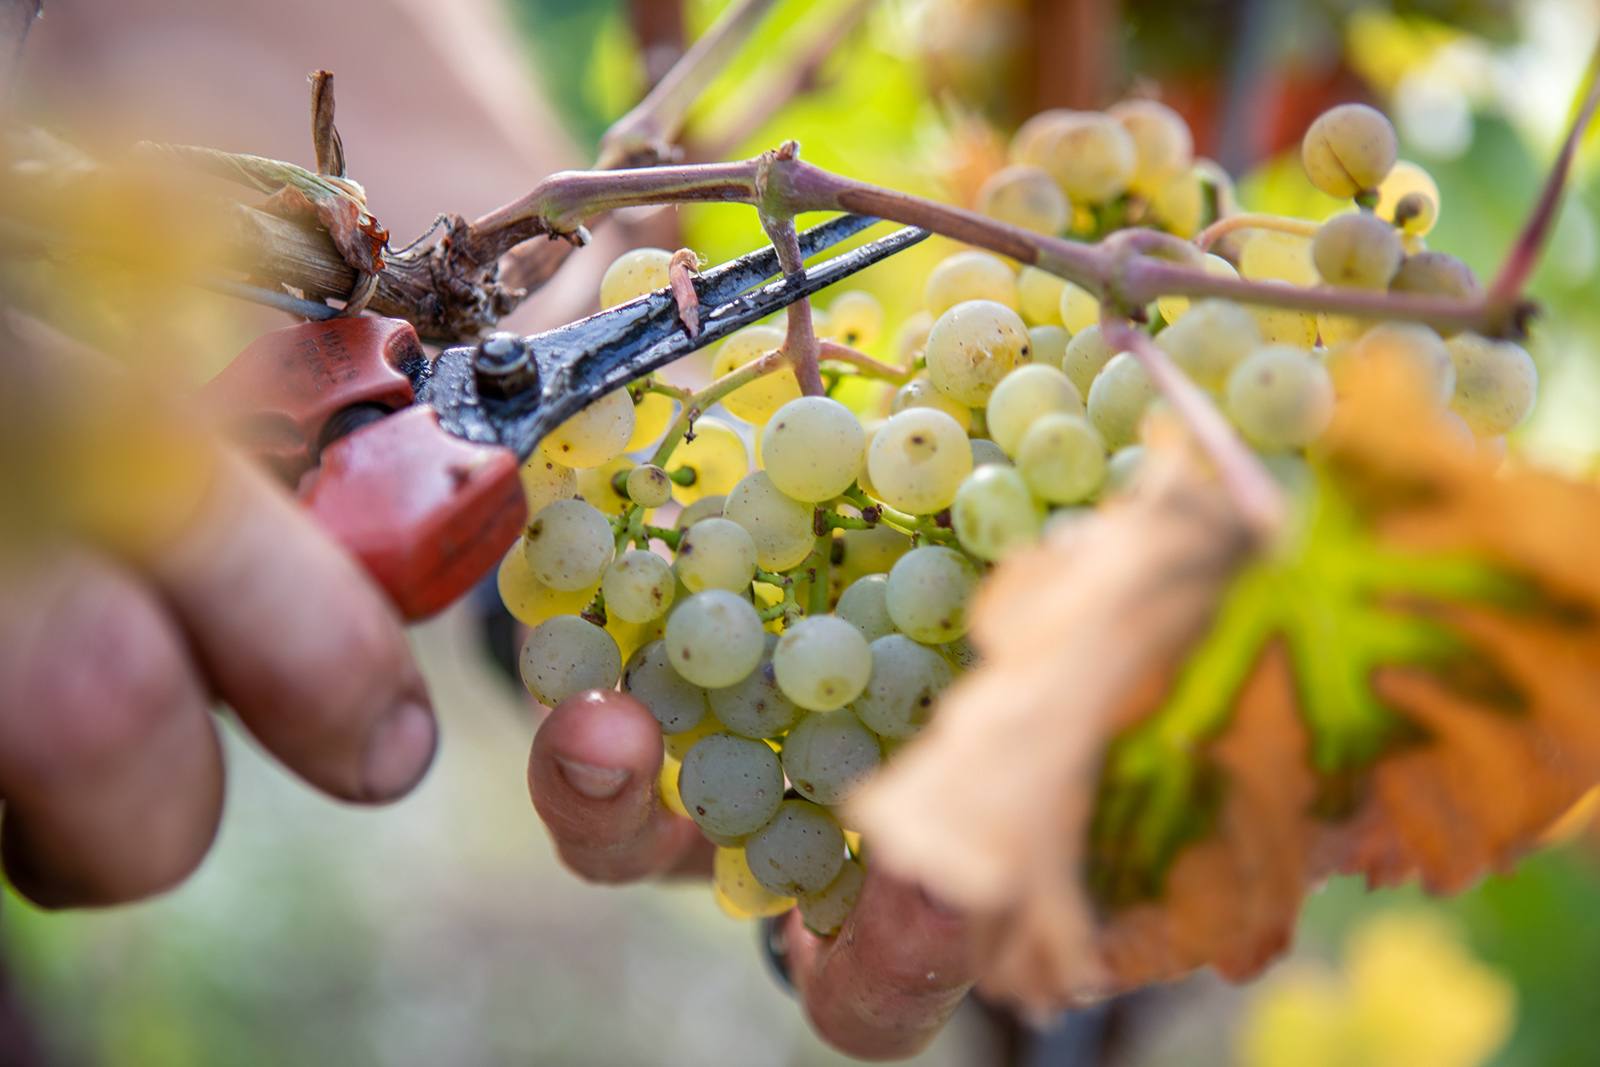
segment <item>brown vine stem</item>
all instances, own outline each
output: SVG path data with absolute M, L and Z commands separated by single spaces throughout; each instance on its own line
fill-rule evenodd
M 789 305 L 787 311 L 787 332 L 783 348 L 803 395 L 822 396 L 825 392 L 818 364 L 818 341 L 815 334 L 809 299 L 804 298 Z M 774 210 L 767 201 L 758 206 L 760 222 L 775 250 L 786 278 L 804 274 L 804 268 L 793 214 L 779 206 Z M 787 141 L 775 152 L 761 158 L 763 162 L 775 166 L 798 159 L 798 142 Z M 757 186 L 764 193 L 768 185 L 767 167 L 758 169 Z
M 1263 229 L 1305 237 L 1314 237 L 1320 228 L 1320 224 L 1308 220 L 1258 213 L 1242 213 L 1221 219 L 1209 226 L 1194 238 L 1195 245 L 1202 251 L 1208 250 L 1215 241 L 1228 234 L 1243 229 Z
M 1115 349 L 1132 352 L 1218 471 L 1224 486 L 1243 520 L 1263 542 L 1270 543 L 1282 529 L 1288 511 L 1283 493 L 1255 454 L 1250 450 L 1207 396 L 1172 361 L 1145 332 L 1121 316 L 1109 313 L 1102 315 L 1101 328 L 1105 341 Z
M 819 344 L 819 356 L 822 360 L 847 364 L 856 368 L 866 376 L 878 378 L 896 385 L 903 385 L 911 379 L 913 372 L 885 364 L 850 346 L 830 340 L 821 340 Z
M 602 137 L 596 169 L 608 170 L 644 160 L 673 159 L 673 146 L 689 109 L 732 59 L 776 0 L 738 0 L 700 37 L 637 106 L 612 125 Z
M 1491 301 L 1508 301 L 1522 293 L 1535 268 L 1554 221 L 1576 151 L 1600 101 L 1600 48 L 1591 59 L 1587 77 L 1588 83 L 1584 96 L 1530 218 L 1487 292 Z

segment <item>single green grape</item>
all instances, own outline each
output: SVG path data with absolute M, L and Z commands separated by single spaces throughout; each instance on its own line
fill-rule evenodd
M 926 309 L 936 319 L 960 302 L 976 299 L 998 302 L 1014 312 L 1020 307 L 1015 274 L 1006 263 L 992 254 L 977 250 L 966 250 L 947 257 L 934 267 L 924 285 L 923 302 Z
M 647 510 L 665 505 L 671 498 L 672 483 L 665 470 L 650 463 L 631 468 L 625 481 L 625 487 L 628 499 Z
M 703 416 L 695 420 L 692 440 L 685 440 L 674 449 L 666 467 L 673 480 L 673 496 L 684 505 L 692 505 L 703 498 L 728 494 L 749 472 L 749 457 L 743 440 L 731 426 L 715 417 Z
M 1530 416 L 1537 398 L 1538 380 L 1536 367 L 1526 350 L 1513 342 L 1487 339 L 1476 334 L 1462 333 L 1449 341 L 1447 347 L 1456 371 L 1455 393 L 1449 407 L 1463 418 L 1477 437 L 1486 438 L 1503 435 L 1521 426 Z
M 972 453 L 965 433 L 951 416 L 930 408 L 911 408 L 890 417 L 873 437 L 866 463 L 878 498 L 895 509 L 913 514 L 933 514 L 951 505 L 962 481 L 972 472 Z
M 810 713 L 785 736 L 781 760 L 786 777 L 806 799 L 827 806 L 841 805 L 858 791 L 876 770 L 881 760 L 878 740 L 848 708 Z
M 1251 313 L 1239 305 L 1221 300 L 1203 300 L 1190 309 L 1182 318 L 1157 335 L 1155 342 L 1198 386 L 1216 392 L 1223 388 L 1234 365 L 1262 344 L 1264 340 Z
M 636 549 L 625 553 L 610 565 L 601 581 L 601 588 L 607 611 L 627 622 L 642 624 L 662 616 L 673 602 L 675 583 L 674 576 L 667 562 L 652 552 Z
M 530 572 L 548 587 L 565 591 L 580 589 L 598 582 L 611 562 L 615 547 L 611 526 L 603 514 L 586 502 L 575 500 L 561 500 L 548 505 L 532 518 L 524 533 L 524 552 Z
M 1114 450 L 1133 443 L 1138 439 L 1139 423 L 1146 409 L 1158 394 L 1157 387 L 1133 354 L 1124 352 L 1113 357 L 1105 366 L 1090 387 L 1087 403 L 1088 420 L 1110 449 Z
M 1048 503 L 1060 505 L 1073 504 L 1088 500 L 1099 490 L 1106 478 L 1106 448 L 1100 435 L 1086 419 L 1074 415 L 1050 414 L 1035 421 L 1024 436 L 1017 452 L 1017 470 L 1031 492 Z
M 811 711 L 826 711 L 841 707 L 855 699 L 867 682 L 873 664 L 866 639 L 852 624 L 833 615 L 815 615 L 796 621 L 782 635 L 773 653 L 772 661 L 778 686 L 792 702 Z
M 616 642 L 606 630 L 574 615 L 557 615 L 536 626 L 524 641 L 520 656 L 521 677 L 529 692 L 544 705 L 553 707 L 570 697 L 590 689 L 610 689 L 616 686 L 621 670 L 621 656 Z
M 594 402 L 556 427 L 540 443 L 540 452 L 548 458 L 566 467 L 585 468 L 598 466 L 622 454 L 626 449 L 634 428 L 634 406 L 626 389 L 618 389 Z
M 1012 467 L 991 464 L 978 468 L 961 484 L 951 508 L 952 524 L 962 547 L 972 554 L 989 561 L 997 561 L 1019 548 L 1025 547 L 1037 541 L 1044 519 L 1044 510 L 1037 502 L 1022 474 Z
M 664 636 L 672 667 L 690 682 L 709 689 L 730 686 L 746 677 L 760 661 L 764 642 L 764 632 L 760 618 L 749 602 L 736 594 L 718 589 L 708 589 L 691 596 L 668 617 Z
M 726 409 L 739 418 L 757 425 L 764 423 L 779 407 L 802 394 L 793 371 L 787 364 L 737 389 L 723 397 L 722 402 Z M 745 328 L 731 335 L 719 346 L 713 359 L 712 376 L 718 379 L 783 346 L 784 332 L 775 326 L 757 325 Z
M 779 409 L 767 423 L 761 437 L 761 455 L 766 472 L 780 491 L 796 500 L 813 503 L 831 499 L 846 491 L 854 482 L 863 461 L 866 444 L 864 430 L 857 416 L 842 403 L 827 397 L 804 397 L 792 400 Z
M 773 571 L 784 571 L 801 563 L 814 547 L 813 508 L 788 496 L 779 490 L 765 471 L 756 471 L 742 479 L 728 495 L 723 507 L 723 517 L 743 527 L 756 545 L 758 565 Z
M 1307 175 L 1316 187 L 1335 198 L 1346 199 L 1379 187 L 1394 166 L 1398 157 L 1398 138 L 1393 126 L 1381 112 L 1363 104 L 1345 104 L 1329 109 L 1312 122 L 1302 140 L 1302 160 Z
M 945 643 L 962 636 L 968 627 L 966 604 L 980 577 L 973 565 L 962 553 L 940 546 L 924 546 L 909 551 L 895 563 L 889 574 L 886 602 L 891 617 L 900 631 L 914 640 L 927 644 Z
M 1026 326 L 1016 312 L 994 300 L 964 300 L 937 317 L 928 339 L 926 357 L 930 377 L 936 387 L 953 400 L 971 407 L 982 407 L 997 384 L 1019 364 L 1031 359 L 1031 348 Z
M 642 702 L 656 718 L 664 734 L 681 734 L 694 728 L 704 720 L 709 709 L 706 690 L 685 679 L 671 667 L 665 642 L 660 639 L 646 643 L 634 652 L 622 673 L 621 682 L 622 690 Z
M 1193 162 L 1193 137 L 1188 125 L 1175 110 L 1157 101 L 1145 99 L 1121 101 L 1107 109 L 1107 113 L 1127 129 L 1133 140 L 1136 160 L 1130 186 L 1132 192 L 1151 197 L 1189 170 Z
M 1035 420 L 1048 412 L 1083 416 L 1085 409 L 1081 395 L 1065 373 L 1046 363 L 1035 363 L 1017 369 L 1002 380 L 992 393 L 986 409 L 988 429 L 991 437 L 1008 455 L 1015 456 L 1023 436 Z
M 1012 164 L 992 173 L 979 189 L 976 198 L 977 211 L 1003 222 L 1036 232 L 1052 235 L 1061 233 L 1070 219 L 1071 207 L 1065 194 L 1050 173 L 1039 167 L 1026 164 Z
M 623 253 L 609 265 L 602 278 L 600 286 L 600 302 L 602 308 L 609 308 L 638 298 L 669 285 L 668 269 L 672 253 L 660 248 L 638 248 Z
M 718 835 L 734 837 L 750 834 L 768 824 L 782 808 L 783 777 L 778 755 L 764 741 L 745 739 L 726 733 L 713 733 L 697 741 L 686 753 L 679 771 L 679 795 L 691 818 L 704 829 Z
M 1249 442 L 1264 451 L 1302 448 L 1318 438 L 1332 418 L 1335 395 L 1329 372 L 1317 358 L 1297 347 L 1277 344 L 1264 346 L 1237 364 L 1227 380 L 1226 403 L 1228 414 Z
M 1404 253 L 1399 235 L 1393 225 L 1368 212 L 1354 211 L 1334 216 L 1320 227 L 1311 247 L 1313 261 L 1322 280 L 1337 287 L 1377 290 L 1386 289 L 1400 266 Z
M 866 348 L 874 344 L 883 331 L 884 312 L 881 303 L 872 294 L 859 290 L 848 290 L 835 295 L 827 311 L 831 319 L 832 336 L 844 344 L 858 348 Z

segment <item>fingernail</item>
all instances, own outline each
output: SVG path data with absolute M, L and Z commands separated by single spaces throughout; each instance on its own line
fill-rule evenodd
M 626 785 L 631 775 L 627 769 L 608 769 L 577 761 L 555 756 L 556 761 L 564 778 L 573 789 L 591 800 L 607 800 L 617 795 Z
M 408 792 L 423 776 L 431 764 L 436 750 L 437 730 L 433 715 L 426 707 L 413 701 L 398 706 L 374 731 L 369 741 L 362 776 L 363 793 L 366 799 L 377 802 L 392 800 Z

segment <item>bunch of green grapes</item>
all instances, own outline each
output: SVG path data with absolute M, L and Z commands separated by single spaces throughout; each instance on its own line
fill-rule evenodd
M 860 892 L 867 852 L 842 813 L 850 797 L 936 714 L 940 693 L 977 662 L 965 640 L 968 601 L 989 566 L 1128 486 L 1141 461 L 1141 438 L 1161 404 L 1142 363 L 1102 339 L 1097 301 L 1076 285 L 971 249 L 946 257 L 927 276 L 921 309 L 898 327 L 893 365 L 865 359 L 825 366 L 829 395 L 805 396 L 787 366 L 717 393 L 723 411 L 680 424 L 674 391 L 646 378 L 596 403 L 553 432 L 522 471 L 531 521 L 499 569 L 500 592 L 512 614 L 532 628 L 520 656 L 524 684 L 547 706 L 587 689 L 620 687 L 652 710 L 665 738 L 661 802 L 694 821 L 717 848 L 713 883 L 717 901 L 734 917 L 773 916 L 796 906 L 818 933 L 835 932 Z M 1346 365 L 1383 360 L 1413 373 L 1434 417 L 1455 429 L 1463 447 L 1494 455 L 1532 407 L 1537 379 L 1526 353 L 1515 344 L 1405 324 L 1336 320 L 1300 312 L 1172 296 L 1147 309 L 1154 340 L 1280 473 L 1329 425 Z M 1480 284 L 1461 261 L 1425 249 L 1439 197 L 1425 171 L 1395 161 L 1394 131 L 1377 111 L 1352 105 L 1324 114 L 1305 137 L 1305 165 L 1312 182 L 1356 205 L 1308 232 L 1305 222 L 1244 232 L 1205 260 L 1206 272 L 1287 284 L 1471 296 Z M 993 216 L 1049 234 L 1154 222 L 1187 234 L 1231 205 L 1218 169 L 1193 157 L 1188 127 L 1165 106 L 1140 100 L 1101 113 L 1043 113 L 1016 133 L 1012 163 L 986 184 L 979 207 Z M 884 332 L 883 309 L 867 292 L 847 291 L 816 315 L 818 333 L 854 350 L 874 346 Z M 604 275 L 602 303 L 614 305 L 667 285 L 668 252 L 650 248 L 625 254 Z M 714 376 L 732 374 L 785 342 L 779 326 L 756 325 L 727 338 L 712 356 Z M 844 381 L 866 375 L 893 383 L 880 405 L 842 403 Z

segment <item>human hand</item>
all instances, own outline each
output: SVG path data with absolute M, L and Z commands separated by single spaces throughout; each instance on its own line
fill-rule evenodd
M 972 982 L 963 921 L 934 905 L 921 890 L 869 866 L 859 901 L 839 933 L 824 939 L 806 928 L 797 910 L 781 918 L 789 974 L 805 1012 L 822 1037 L 845 1053 L 865 1059 L 896 1059 L 914 1055 L 930 1042 L 957 1007 Z M 642 703 L 619 692 L 594 690 L 570 698 L 550 712 L 535 737 L 529 768 L 530 793 L 563 861 L 580 876 L 599 883 L 621 883 L 659 876 L 708 875 L 712 848 L 692 821 L 667 811 L 658 799 L 657 784 L 664 756 L 659 723 Z
M 223 803 L 224 760 L 209 709 L 216 700 L 228 704 L 260 742 L 306 781 L 335 797 L 364 804 L 391 801 L 411 790 L 431 763 L 437 734 L 429 699 L 394 609 L 356 565 L 264 475 L 224 449 L 203 442 L 205 475 L 188 512 L 156 543 L 129 554 L 66 525 L 27 521 L 30 507 L 48 510 L 48 500 L 7 493 L 25 522 L 0 524 L 0 847 L 5 873 L 17 890 L 44 907 L 103 905 L 141 898 L 176 884 L 198 866 L 215 834 Z M 0 329 L 10 382 L 31 381 L 0 406 L 0 489 L 15 489 L 34 468 L 69 480 L 77 469 L 54 446 L 105 423 L 76 418 L 63 430 L 52 361 Z M 138 462 L 133 441 L 106 440 L 98 460 L 119 472 Z M 65 392 L 77 406 L 82 391 Z

